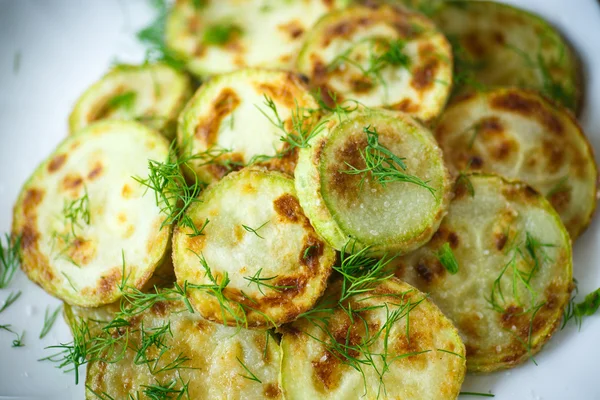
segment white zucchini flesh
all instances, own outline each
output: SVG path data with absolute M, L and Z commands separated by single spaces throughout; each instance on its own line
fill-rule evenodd
M 444 36 L 429 19 L 420 14 L 389 5 L 370 7 L 355 6 L 328 14 L 319 21 L 307 36 L 305 43 L 298 58 L 297 68 L 302 73 L 310 77 L 312 86 L 320 91 L 326 101 L 333 103 L 332 96 L 339 103 L 349 99 L 370 107 L 384 107 L 406 112 L 424 121 L 431 121 L 440 114 L 449 95 L 452 83 L 452 53 L 450 45 Z
M 561 107 L 554 105 L 534 92 L 515 89 L 498 89 L 493 91 L 479 93 L 457 100 L 443 114 L 436 129 L 435 133 L 449 167 L 454 174 L 467 169 L 498 174 L 504 177 L 518 179 L 527 183 L 547 197 L 558 212 L 572 239 L 576 239 L 589 224 L 596 207 L 598 173 L 592 149 L 583 131 L 571 113 Z
M 411 286 L 396 279 L 390 279 L 370 292 L 352 297 L 343 305 L 348 309 L 354 310 L 352 323 L 347 313 L 339 307 L 332 313 L 313 314 L 311 319 L 300 319 L 282 329 L 282 342 L 281 386 L 286 399 L 338 399 L 361 398 L 372 400 L 382 398 L 411 400 L 434 399 L 453 399 L 457 398 L 466 370 L 464 355 L 465 348 L 454 326 L 426 296 Z M 350 365 L 347 355 L 365 361 L 372 357 L 374 364 L 367 362 L 359 365 L 364 376 Z M 335 286 L 327 290 L 324 301 L 336 290 Z M 342 346 L 341 351 L 332 345 L 332 337 Z M 395 321 L 390 315 L 397 312 L 402 316 Z M 387 358 L 389 369 L 385 371 L 383 357 Z M 371 308 L 370 312 L 357 310 Z M 323 317 L 326 321 L 319 321 L 318 317 Z M 369 327 L 369 332 L 364 328 L 366 323 Z
M 216 0 L 204 1 L 200 8 L 195 7 L 192 0 L 176 1 L 167 20 L 166 35 L 166 45 L 186 60 L 188 69 L 194 74 L 201 77 L 227 72 L 246 67 L 259 67 L 291 69 L 306 33 L 320 17 L 331 10 L 344 5 L 348 1 L 340 0 L 292 0 L 283 2 L 276 0 L 252 0 L 248 1 L 230 0 Z M 205 39 L 210 32 L 221 28 L 222 43 L 209 41 Z
M 115 67 L 98 81 L 87 89 L 78 99 L 69 119 L 69 126 L 72 134 L 96 121 L 104 119 L 116 119 L 135 120 L 142 123 L 151 128 L 160 131 L 168 138 L 174 138 L 177 117 L 192 93 L 192 85 L 188 76 L 183 73 L 163 64 L 147 64 L 137 66 L 123 65 Z
M 97 399 L 97 394 L 106 394 L 115 399 L 126 399 L 131 394 L 135 398 L 150 399 L 147 386 L 161 384 L 166 387 L 175 380 L 174 390 L 180 390 L 186 383 L 189 399 L 282 399 L 278 381 L 280 358 L 280 349 L 276 338 L 268 331 L 237 329 L 206 321 L 197 314 L 188 312 L 182 302 L 159 302 L 130 321 L 131 326 L 122 329 L 122 334 L 129 332 L 129 346 L 122 360 L 112 363 L 93 361 L 88 365 L 86 380 L 86 399 Z M 190 358 L 177 368 L 152 374 L 148 365 L 136 361 L 136 349 L 142 346 L 141 331 L 151 334 L 168 324 L 171 332 L 161 336 L 165 347 L 160 348 L 150 345 L 145 355 L 149 359 L 159 358 L 159 362 L 150 364 L 156 372 L 180 357 Z M 88 316 L 93 319 L 104 314 L 110 322 L 111 312 L 80 310 L 74 311 L 79 319 Z M 244 367 L 245 365 L 260 382 L 249 379 L 250 374 Z
M 190 237 L 191 229 L 177 226 L 173 238 L 173 258 L 177 280 L 182 285 L 211 285 L 210 274 L 219 285 L 228 278 L 229 282 L 221 292 L 227 300 L 219 302 L 213 292 L 191 287 L 189 293 L 190 302 L 199 313 L 207 319 L 230 325 L 267 326 L 278 325 L 295 319 L 297 315 L 311 309 L 325 289 L 327 280 L 335 259 L 335 252 L 316 234 L 302 210 L 295 194 L 293 180 L 280 173 L 256 169 L 245 169 L 233 173 L 208 188 L 201 194 L 199 202 L 193 204 L 186 212 L 198 228 L 209 220 L 201 236 Z M 210 273 L 203 266 L 200 257 L 204 258 Z
M 309 148 L 301 149 L 295 173 L 298 196 L 301 204 L 315 229 L 333 247 L 340 251 L 351 239 L 357 243 L 356 249 L 371 245 L 371 251 L 378 253 L 408 252 L 426 243 L 437 228 L 446 211 L 450 193 L 450 178 L 443 161 L 441 150 L 428 130 L 404 113 L 372 109 L 354 111 L 346 116 L 330 116 L 325 129 L 312 139 Z M 365 132 L 367 128 L 379 133 L 379 142 L 396 156 L 405 158 L 406 170 L 398 170 L 426 181 L 434 192 L 416 184 L 405 182 L 389 182 L 384 185 L 375 180 L 371 172 L 360 174 L 347 174 L 353 167 L 360 170 L 365 168 L 366 164 L 361 154 L 365 152 L 368 138 Z
M 302 120 L 304 134 L 308 134 L 317 116 L 316 111 L 318 107 L 305 85 L 296 74 L 288 72 L 258 69 L 244 69 L 232 73 L 216 76 L 200 87 L 179 117 L 178 140 L 186 158 L 192 157 L 188 163 L 202 181 L 211 182 L 219 179 L 232 170 L 254 161 L 256 157 L 266 156 L 271 158 L 258 163 L 269 168 L 293 174 L 297 152 L 280 139 L 288 132 L 297 135 L 303 134 L 294 130 L 293 120 Z M 276 126 L 277 120 L 275 111 L 283 122 L 286 132 Z M 267 101 L 273 101 L 275 110 L 268 108 Z M 227 162 L 234 163 L 227 168 Z
M 93 124 L 64 140 L 50 157 L 39 166 L 24 186 L 15 206 L 13 224 L 13 235 L 21 238 L 22 267 L 31 280 L 43 287 L 49 293 L 71 304 L 83 306 L 96 306 L 113 302 L 120 296 L 118 285 L 121 281 L 124 261 L 131 286 L 140 288 L 149 280 L 157 266 L 161 264 L 169 245 L 170 227 L 161 228 L 163 216 L 152 195 L 146 195 L 143 187 L 132 176 L 147 177 L 148 159 L 163 160 L 168 156 L 169 145 L 164 137 L 138 123 L 126 121 L 107 120 Z
M 457 327 L 466 346 L 468 370 L 475 372 L 488 372 L 517 365 L 534 356 L 550 338 L 560 323 L 564 309 L 570 297 L 572 281 L 572 251 L 569 236 L 559 217 L 545 198 L 525 184 L 490 175 L 466 175 L 457 186 L 449 211 L 438 231 L 426 246 L 393 261 L 397 267 L 396 276 L 430 294 L 432 300 Z M 449 247 L 458 265 L 458 273 L 452 274 L 446 270 L 440 255 L 444 246 Z
M 455 80 L 459 91 L 470 91 L 486 88 L 516 86 L 536 90 L 573 111 L 578 112 L 581 105 L 582 83 L 578 59 L 566 41 L 554 27 L 540 17 L 519 8 L 493 1 L 446 1 L 431 17 L 454 45 L 456 75 L 461 77 Z

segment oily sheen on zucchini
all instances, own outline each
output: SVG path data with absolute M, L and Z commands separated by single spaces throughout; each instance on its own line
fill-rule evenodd
M 376 6 L 355 6 L 331 13 L 321 19 L 309 33 L 299 56 L 297 66 L 298 70 L 309 77 L 314 88 L 319 90 L 327 104 L 347 100 L 357 101 L 369 107 L 381 106 L 406 112 L 424 121 L 430 121 L 441 113 L 449 94 L 452 81 L 452 56 L 450 44 L 429 19 L 420 14 L 387 4 Z
M 191 229 L 177 226 L 173 238 L 173 259 L 178 283 L 190 285 L 189 298 L 194 308 L 205 318 L 229 325 L 256 326 L 272 326 L 291 321 L 299 314 L 312 308 L 324 290 L 335 258 L 335 252 L 316 234 L 302 210 L 295 193 L 293 180 L 280 173 L 256 169 L 245 169 L 233 173 L 208 188 L 201 194 L 199 202 L 195 203 L 188 209 L 187 214 L 198 227 L 209 221 L 201 236 L 190 237 Z
M 190 313 L 181 301 L 167 302 L 159 302 L 139 315 L 128 320 L 128 326 L 110 331 L 114 338 L 121 334 L 121 339 L 115 347 L 113 353 L 106 352 L 103 356 L 110 362 L 93 361 L 88 365 L 86 381 L 86 399 L 120 399 L 132 398 L 137 399 L 156 399 L 159 393 L 173 398 L 208 399 L 282 399 L 278 380 L 280 357 L 279 345 L 271 332 L 265 331 L 240 330 L 207 321 L 195 313 Z M 85 319 L 85 312 L 73 325 L 75 330 Z M 88 312 L 90 318 L 94 319 L 100 312 Z M 175 362 L 182 361 L 176 368 L 170 368 Z M 254 374 L 257 380 L 250 380 L 250 373 Z M 124 354 L 121 359 L 116 358 L 122 350 Z M 150 341 L 149 337 L 155 337 L 155 342 Z
M 486 372 L 512 367 L 535 355 L 549 339 L 559 324 L 570 295 L 572 282 L 572 259 L 569 235 L 556 212 L 544 197 L 525 184 L 489 175 L 467 175 L 459 181 L 448 213 L 438 231 L 427 245 L 394 261 L 397 267 L 396 276 L 429 294 L 431 298 L 457 327 L 466 346 L 468 370 Z M 453 274 L 449 272 L 452 257 L 457 265 L 457 272 Z
M 436 230 L 445 213 L 449 198 L 450 177 L 443 163 L 441 151 L 428 130 L 404 113 L 364 108 L 344 116 L 331 115 L 325 128 L 311 140 L 309 148 L 301 149 L 295 173 L 298 196 L 303 209 L 317 231 L 330 245 L 340 251 L 349 240 L 356 241 L 356 249 L 370 245 L 373 252 L 408 252 L 426 243 Z M 390 154 L 402 159 L 405 169 L 394 163 L 396 171 L 384 161 L 378 166 L 376 161 L 382 157 L 389 160 Z M 410 180 L 419 180 L 422 184 L 400 181 L 395 178 L 403 174 Z M 369 152 L 370 158 L 373 169 L 369 172 L 365 156 Z
M 292 69 L 297 54 L 307 32 L 320 17 L 335 8 L 344 5 L 349 0 L 291 0 L 283 2 L 270 0 L 266 1 L 260 0 L 239 1 L 235 0 L 214 0 L 206 1 L 182 0 L 176 2 L 169 15 L 166 28 L 166 43 L 169 48 L 178 54 L 186 61 L 187 69 L 197 76 L 203 77 L 232 71 L 246 67 L 258 67 Z
M 130 65 L 120 65 L 115 67 L 97 82 L 88 88 L 78 99 L 69 119 L 70 132 L 74 133 L 86 126 L 96 121 L 106 119 L 116 119 L 135 120 L 149 127 L 159 131 L 169 138 L 173 138 L 175 134 L 177 117 L 192 93 L 192 85 L 188 76 L 164 64 L 145 64 L 140 66 Z
M 148 159 L 162 160 L 167 157 L 169 146 L 164 137 L 138 123 L 125 121 L 108 120 L 93 124 L 64 140 L 49 158 L 40 165 L 24 186 L 14 208 L 13 235 L 21 238 L 22 268 L 30 278 L 51 294 L 71 304 L 83 306 L 96 306 L 113 302 L 120 296 L 118 285 L 121 280 L 124 260 L 131 285 L 140 288 L 149 280 L 157 266 L 161 264 L 168 247 L 170 232 L 168 227 L 161 228 L 162 216 L 153 196 L 145 195 L 145 190 L 132 177 L 146 177 Z
M 373 290 L 350 298 L 331 312 L 314 312 L 310 317 L 302 318 L 283 328 L 281 375 L 281 385 L 286 399 L 339 399 L 362 398 L 372 400 L 381 398 L 413 400 L 456 399 L 466 372 L 464 346 L 454 326 L 426 296 L 411 286 L 396 279 L 390 279 Z M 327 303 L 331 297 L 339 296 L 339 284 L 327 290 L 323 303 Z
M 452 43 L 454 48 L 455 64 L 455 84 L 459 91 L 479 90 L 486 87 L 517 86 L 536 90 L 573 111 L 579 111 L 582 91 L 578 60 L 565 39 L 547 22 L 538 16 L 521 9 L 493 1 L 446 1 L 431 17 Z
M 179 117 L 178 138 L 183 154 L 200 179 L 208 183 L 220 179 L 227 173 L 251 162 L 293 174 L 298 152 L 281 139 L 288 132 L 294 135 L 307 135 L 318 117 L 316 103 L 304 84 L 296 74 L 282 71 L 255 69 L 244 69 L 233 73 L 216 76 L 201 86 Z M 278 126 L 279 121 L 283 122 L 283 127 Z
M 435 134 L 451 171 L 457 173 L 468 169 L 492 173 L 524 181 L 547 197 L 559 214 L 573 239 L 577 238 L 590 222 L 596 207 L 596 199 L 598 174 L 592 149 L 581 127 L 568 111 L 551 103 L 533 92 L 516 89 L 498 89 L 493 91 L 471 95 L 457 101 L 445 111 L 436 129 Z

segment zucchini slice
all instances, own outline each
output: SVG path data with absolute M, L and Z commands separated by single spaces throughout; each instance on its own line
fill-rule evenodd
M 292 176 L 297 156 L 296 149 L 284 140 L 289 135 L 308 136 L 313 123 L 318 117 L 316 111 L 318 106 L 304 84 L 296 74 L 282 71 L 253 69 L 244 69 L 233 73 L 216 76 L 200 87 L 179 117 L 178 140 L 188 162 L 201 180 L 211 182 L 220 179 L 229 172 L 249 163 L 257 163 L 271 169 L 281 170 Z
M 130 285 L 140 288 L 149 280 L 157 266 L 161 264 L 168 248 L 171 233 L 168 227 L 161 229 L 163 216 L 152 195 L 145 195 L 145 189 L 131 177 L 135 176 L 146 177 L 148 159 L 161 160 L 167 157 L 169 149 L 168 141 L 159 134 L 138 123 L 129 121 L 106 120 L 91 125 L 64 140 L 50 157 L 40 165 L 23 187 L 14 209 L 13 234 L 21 239 L 22 267 L 31 280 L 38 284 L 48 292 L 70 304 L 91 307 L 113 302 L 120 297 L 119 285 L 125 262 Z
M 569 111 L 552 104 L 533 92 L 516 89 L 498 89 L 493 91 L 471 95 L 457 101 L 446 110 L 441 119 L 435 133 L 451 171 L 455 173 L 467 170 L 495 173 L 506 177 L 522 180 L 547 197 L 560 215 L 572 238 L 576 239 L 588 225 L 596 208 L 596 200 L 598 173 L 591 147 L 581 128 Z
M 331 116 L 326 123 L 326 127 L 311 140 L 309 148 L 301 149 L 295 173 L 297 190 L 301 205 L 315 228 L 331 246 L 340 251 L 350 239 L 356 242 L 356 249 L 371 245 L 371 251 L 376 253 L 393 252 L 408 252 L 426 243 L 437 229 L 446 211 L 450 193 L 450 178 L 442 158 L 442 153 L 430 132 L 404 113 L 384 110 L 365 109 L 356 111 L 343 116 Z
M 415 399 L 456 399 L 465 376 L 465 348 L 455 327 L 426 296 L 411 286 L 393 278 L 366 293 L 352 297 L 343 303 L 344 309 L 338 306 L 329 312 L 314 311 L 310 315 L 282 328 L 282 341 L 281 385 L 286 399 L 345 399 L 356 398 L 375 399 L 382 398 L 410 400 Z M 326 292 L 331 295 L 340 290 L 338 285 Z M 329 301 L 326 293 L 324 304 Z
M 455 61 L 455 85 L 459 92 L 477 90 L 487 87 L 517 86 L 536 90 L 573 111 L 579 111 L 582 93 L 579 63 L 573 51 L 563 37 L 549 23 L 538 16 L 521 9 L 504 4 L 491 1 L 446 1 L 431 18 L 446 35 L 453 45 Z
M 457 327 L 466 345 L 468 370 L 475 372 L 488 372 L 517 365 L 538 352 L 557 328 L 571 292 L 572 272 L 571 244 L 568 233 L 554 209 L 544 197 L 525 184 L 489 175 L 464 175 L 458 182 L 450 208 L 438 231 L 426 246 L 393 261 L 397 267 L 396 276 L 430 294 L 431 298 Z
M 118 332 L 123 339 L 114 347 L 112 355 L 109 351 L 101 355 L 114 362 L 92 361 L 88 365 L 86 381 L 86 398 L 90 400 L 99 398 L 127 399 L 130 394 L 136 399 L 157 399 L 151 395 L 160 392 L 159 387 L 171 389 L 163 392 L 174 398 L 207 399 L 282 399 L 278 381 L 280 358 L 280 348 L 272 332 L 231 328 L 204 320 L 196 313 L 189 313 L 182 301 L 158 302 L 141 314 L 129 320 L 130 326 L 114 330 L 113 339 Z M 100 312 L 87 312 L 92 319 Z M 124 351 L 123 357 L 117 361 L 120 350 Z M 128 348 L 122 348 L 126 335 Z M 184 390 L 187 386 L 187 397 Z
M 69 118 L 69 125 L 71 133 L 75 133 L 84 127 L 96 121 L 106 119 L 113 119 L 136 120 L 151 128 L 159 131 L 168 138 L 173 138 L 175 134 L 177 117 L 192 94 L 192 85 L 188 76 L 164 64 L 122 65 L 115 67 L 97 82 L 87 89 L 79 98 Z
M 430 121 L 441 113 L 450 92 L 452 77 L 452 53 L 450 44 L 429 19 L 419 14 L 389 4 L 370 7 L 356 6 L 331 13 L 321 19 L 309 33 L 298 59 L 297 67 L 300 72 L 310 77 L 312 86 L 320 92 L 324 101 L 331 104 L 351 100 L 359 102 L 369 107 L 381 106 L 406 112 L 424 121 Z
M 178 282 L 191 288 L 188 293 L 191 304 L 204 318 L 229 325 L 257 327 L 277 326 L 295 319 L 297 315 L 312 308 L 326 287 L 326 282 L 336 257 L 334 250 L 320 239 L 305 216 L 296 197 L 293 180 L 280 173 L 256 169 L 244 169 L 228 176 L 206 189 L 200 196 L 200 201 L 189 207 L 187 214 L 198 227 L 206 224 L 202 236 L 190 237 L 191 229 L 187 227 L 177 227 L 173 237 L 173 261 Z
M 235 70 L 246 67 L 259 67 L 292 69 L 298 52 L 306 33 L 321 16 L 333 9 L 345 5 L 349 0 L 291 0 L 283 2 L 276 0 L 253 0 L 249 1 L 225 0 L 182 0 L 175 3 L 168 16 L 166 28 L 166 45 L 185 60 L 188 70 L 197 76 L 203 77 Z

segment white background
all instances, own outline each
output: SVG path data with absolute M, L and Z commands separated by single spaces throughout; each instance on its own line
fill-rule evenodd
M 104 74 L 115 59 L 124 62 L 141 62 L 144 51 L 135 38 L 135 32 L 152 20 L 152 11 L 143 0 L 0 0 L 0 233 L 9 232 L 12 207 L 21 186 L 39 163 L 47 157 L 67 133 L 67 118 L 76 99 L 92 83 Z M 573 326 L 557 333 L 537 358 L 538 367 L 529 362 L 514 369 L 483 376 L 468 376 L 463 390 L 495 393 L 497 400 L 543 399 L 548 400 L 579 399 L 600 399 L 600 314 L 586 319 L 580 332 Z M 46 339 L 38 340 L 45 309 L 49 305 L 54 309 L 60 302 L 46 294 L 19 271 L 9 289 L 0 289 L 0 304 L 12 290 L 20 289 L 24 292 L 20 299 L 0 315 L 0 324 L 11 324 L 17 331 L 26 330 L 25 348 L 10 348 L 13 336 L 0 330 L 0 398 L 84 399 L 84 385 L 75 386 L 73 373 L 64 374 L 51 363 L 36 361 L 50 353 L 45 346 L 71 341 L 70 333 L 61 318 Z M 600 4 L 594 0 L 510 0 L 515 4 L 538 13 L 559 27 L 582 56 L 586 74 L 586 103 L 580 120 L 594 148 L 600 152 Z M 574 249 L 574 274 L 579 282 L 580 291 L 583 295 L 600 286 L 600 218 L 596 218 L 589 229 L 577 242 Z M 20 53 L 20 66 L 15 69 L 15 56 Z

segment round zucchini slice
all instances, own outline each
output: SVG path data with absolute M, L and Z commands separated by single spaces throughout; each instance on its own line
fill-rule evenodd
M 160 228 L 163 217 L 153 195 L 145 195 L 145 189 L 131 177 L 147 177 L 148 159 L 165 160 L 170 149 L 167 140 L 159 134 L 138 123 L 129 121 L 106 120 L 91 125 L 64 140 L 50 157 L 39 166 L 24 186 L 14 208 L 13 234 L 21 239 L 22 267 L 31 280 L 38 284 L 48 292 L 70 304 L 91 307 L 113 302 L 121 296 L 118 288 L 124 267 L 127 271 L 129 285 L 140 288 L 147 282 L 166 255 L 171 233 L 168 227 Z
M 550 338 L 557 327 L 570 296 L 572 277 L 572 259 L 569 235 L 556 212 L 544 197 L 523 183 L 506 181 L 499 177 L 487 175 L 464 175 L 458 182 L 450 208 L 438 231 L 426 246 L 393 261 L 397 267 L 396 276 L 427 293 L 459 330 L 466 347 L 468 370 L 475 372 L 488 372 L 517 365 L 537 353 Z
M 121 65 L 114 68 L 84 92 L 78 100 L 69 118 L 69 125 L 71 133 L 75 133 L 84 127 L 96 121 L 107 119 L 135 120 L 151 128 L 159 131 L 168 138 L 173 138 L 175 134 L 177 117 L 192 94 L 192 85 L 188 76 L 164 64 L 147 64 L 138 66 L 128 65 Z
M 207 319 L 230 325 L 255 327 L 277 326 L 295 319 L 297 315 L 312 308 L 325 289 L 327 280 L 336 257 L 334 250 L 320 239 L 303 213 L 295 193 L 293 180 L 280 173 L 256 169 L 244 169 L 229 175 L 203 192 L 198 203 L 194 203 L 186 212 L 197 227 L 205 225 L 202 236 L 190 237 L 192 231 L 186 227 L 176 227 L 173 239 L 173 261 L 178 282 L 189 287 L 188 296 L 193 307 Z
M 380 398 L 417 399 L 457 399 L 465 374 L 465 348 L 455 327 L 426 296 L 411 286 L 396 279 L 392 278 L 368 292 L 354 296 L 329 312 L 314 311 L 310 315 L 282 328 L 283 335 L 281 342 L 282 359 L 281 368 L 281 384 L 285 399 L 344 399 L 355 398 L 376 399 Z M 340 284 L 328 290 L 323 303 L 329 303 L 328 295 L 338 294 Z
M 277 169 L 292 175 L 297 157 L 297 152 L 290 142 L 283 139 L 298 141 L 303 140 L 294 138 L 308 136 L 313 125 L 318 117 L 316 113 L 318 106 L 304 84 L 296 74 L 282 71 L 255 69 L 244 69 L 228 74 L 218 75 L 200 87 L 179 117 L 178 140 L 185 158 L 201 180 L 211 182 L 220 179 L 229 172 L 249 163 L 260 164 L 270 169 Z
M 168 393 L 172 398 L 209 399 L 282 399 L 278 381 L 280 358 L 280 350 L 277 340 L 270 331 L 256 331 L 232 328 L 206 321 L 197 314 L 188 312 L 182 302 L 158 302 L 143 313 L 129 320 L 130 326 L 114 332 L 112 339 L 119 333 L 123 340 L 115 346 L 113 353 L 101 354 L 109 360 L 117 362 L 91 361 L 88 366 L 86 380 L 86 399 L 109 398 L 115 399 L 140 398 L 153 398 L 152 393 Z M 121 359 L 115 357 L 121 350 L 125 353 Z M 123 343 L 127 343 L 127 348 L 122 350 Z M 171 391 L 159 391 L 161 387 Z
M 459 92 L 478 90 L 487 87 L 496 87 L 517 86 L 536 90 L 573 111 L 579 111 L 582 91 L 579 63 L 573 51 L 563 37 L 545 20 L 524 10 L 504 4 L 491 1 L 446 1 L 431 18 L 446 35 L 453 45 L 455 61 L 455 77 L 454 82 Z
M 429 131 L 404 113 L 384 110 L 366 109 L 353 112 L 344 117 L 332 116 L 326 123 L 326 127 L 310 141 L 311 148 L 301 149 L 295 173 L 297 190 L 301 205 L 312 224 L 328 243 L 339 251 L 351 240 L 355 242 L 357 250 L 369 245 L 372 252 L 382 254 L 386 252 L 408 252 L 426 243 L 437 229 L 446 211 L 450 193 L 450 178 L 443 161 L 441 151 Z
M 229 72 L 246 67 L 259 67 L 292 69 L 298 52 L 306 33 L 321 16 L 333 9 L 344 5 L 349 0 L 292 0 L 283 2 L 276 0 L 254 0 L 241 2 L 234 0 L 207 0 L 203 1 L 183 0 L 175 3 L 169 14 L 166 27 L 166 45 L 185 60 L 188 70 L 200 77 Z
M 300 72 L 310 77 L 312 86 L 320 92 L 324 101 L 332 105 L 349 99 L 369 107 L 384 107 L 406 112 L 424 121 L 430 121 L 441 113 L 450 92 L 452 77 L 452 53 L 450 44 L 429 19 L 420 14 L 389 5 L 370 6 L 356 6 L 331 13 L 321 19 L 309 33 L 298 59 L 297 67 Z
M 520 180 L 525 182 L 547 197 L 560 215 L 572 238 L 576 239 L 588 225 L 596 208 L 596 200 L 598 173 L 591 147 L 577 122 L 567 110 L 552 104 L 533 92 L 516 89 L 498 89 L 493 91 L 466 96 L 452 104 L 443 114 L 435 133 L 451 171 L 455 173 L 467 170 L 482 171 Z

